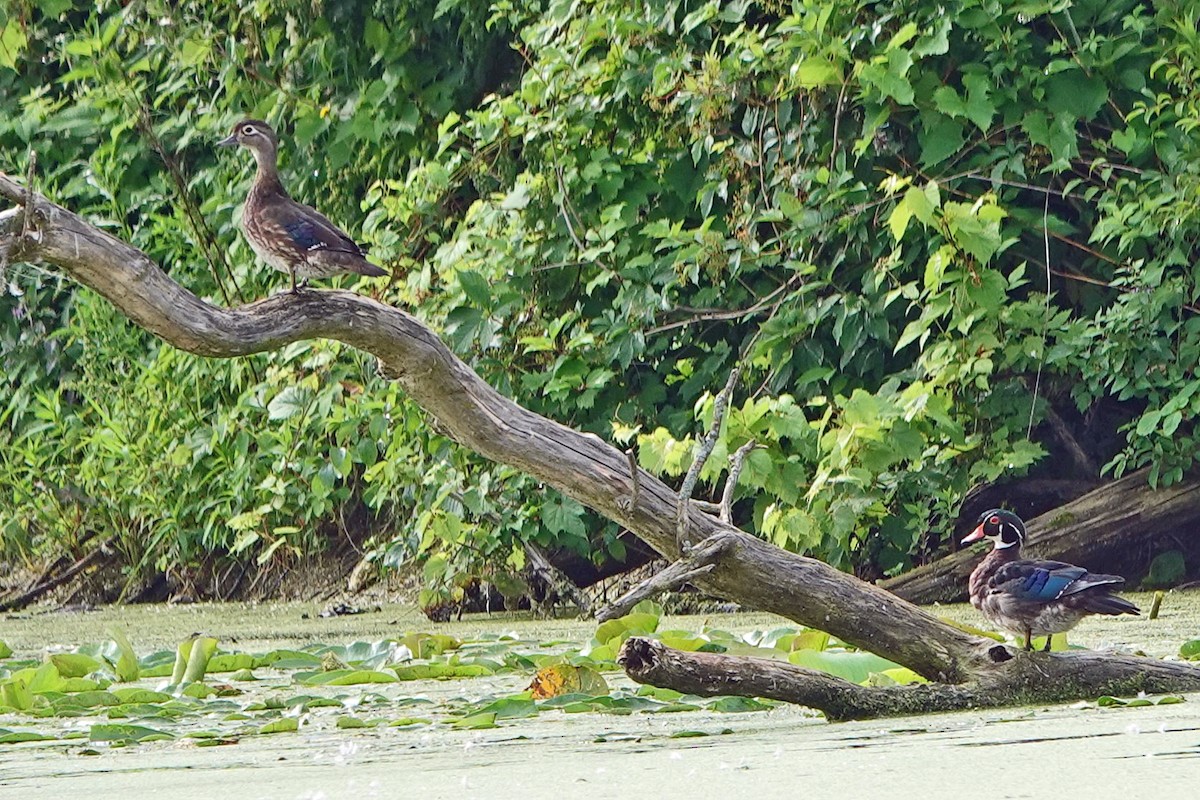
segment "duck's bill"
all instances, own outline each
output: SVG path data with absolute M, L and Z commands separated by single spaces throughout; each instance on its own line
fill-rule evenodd
M 238 144 L 236 137 L 236 133 L 216 142 L 216 146 L 225 147 L 234 146 Z
M 982 523 L 977 528 L 959 542 L 963 545 L 983 539 L 985 536 Z

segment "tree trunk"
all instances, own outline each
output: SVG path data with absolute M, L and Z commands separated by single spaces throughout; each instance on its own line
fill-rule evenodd
M 1085 566 L 1099 572 L 1110 571 L 1131 578 L 1144 574 L 1150 557 L 1157 549 L 1150 545 L 1185 528 L 1189 531 L 1200 514 L 1200 480 L 1190 479 L 1163 489 L 1151 489 L 1144 469 L 1098 488 L 1064 505 L 1027 522 L 1027 551 L 1032 558 L 1051 558 Z M 976 548 L 964 550 L 881 583 L 883 587 L 914 603 L 952 602 L 964 599 L 968 576 L 987 551 Z M 1186 551 L 1196 553 L 1200 543 L 1194 535 L 1180 536 L 1173 544 Z
M 25 208 L 22 212 L 0 215 L 0 257 L 50 264 L 105 296 L 133 321 L 180 349 L 210 357 L 233 357 L 281 347 L 293 341 L 319 337 L 336 339 L 377 356 L 384 374 L 392 378 L 457 441 L 490 459 L 519 468 L 630 529 L 665 557 L 676 560 L 681 554 L 677 534 L 678 495 L 661 481 L 640 469 L 632 476 L 626 455 L 593 435 L 584 434 L 528 411 L 498 393 L 457 357 L 425 325 L 407 313 L 348 291 L 308 291 L 276 295 L 247 306 L 225 309 L 208 304 L 167 277 L 145 254 L 114 238 L 0 175 L 0 195 Z M 782 551 L 705 513 L 689 501 L 684 509 L 685 544 L 721 545 L 713 570 L 694 579 L 697 586 L 748 606 L 774 612 L 900 663 L 931 680 L 951 685 L 972 682 L 1000 697 L 1016 696 L 1003 691 L 1006 672 L 996 666 L 1010 660 L 1035 664 L 1046 680 L 1046 698 L 1064 699 L 1061 687 L 1075 684 L 1081 662 L 1058 655 L 1013 655 L 992 640 L 963 632 L 881 588 L 860 581 L 821 562 Z M 1162 668 L 1200 689 L 1200 669 L 1163 663 Z M 1127 674 L 1123 688 L 1139 685 Z

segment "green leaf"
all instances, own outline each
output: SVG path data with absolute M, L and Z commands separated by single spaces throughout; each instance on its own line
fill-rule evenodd
M 102 663 L 96 659 L 86 655 L 76 653 L 53 654 L 48 657 L 50 662 L 54 664 L 60 675 L 67 678 L 85 676 L 102 668 Z
M 1184 555 L 1180 550 L 1172 549 L 1158 554 L 1153 558 L 1149 566 L 1148 573 L 1142 584 L 1142 588 L 1149 589 L 1169 588 L 1179 583 L 1187 573 L 1187 567 Z
M 792 74 L 797 85 L 804 88 L 813 88 L 823 86 L 834 86 L 839 85 L 844 81 L 841 67 L 831 62 L 817 59 L 807 58 L 795 67 Z
M 499 726 L 496 723 L 496 714 L 492 712 L 487 712 L 470 715 L 457 720 L 451 723 L 451 726 L 457 729 L 478 730 L 495 728 Z
M 493 674 L 494 670 L 478 664 L 415 664 L 389 667 L 395 672 L 399 680 L 422 680 L 446 678 L 467 678 Z
M 3 23 L 3 27 L 0 31 L 0 67 L 6 67 L 17 72 L 17 61 L 22 55 L 27 46 L 27 37 L 23 26 L 14 20 L 10 19 Z
M 119 724 L 100 724 L 91 726 L 88 737 L 90 741 L 121 742 L 133 742 L 166 741 L 174 738 L 171 734 L 144 726 Z
M 265 735 L 298 731 L 299 723 L 298 719 L 294 717 L 285 717 L 273 721 L 258 728 L 257 733 Z
M 293 678 L 298 683 L 306 685 L 320 685 L 339 686 L 378 683 L 392 683 L 397 682 L 397 677 L 390 673 L 377 670 L 351 669 L 337 669 L 320 672 L 299 672 L 294 674 Z
M 718 698 L 706 704 L 706 708 L 712 711 L 723 713 L 741 713 L 770 710 L 776 706 L 772 703 L 758 700 L 753 698 L 736 696 L 727 696 Z
M 901 200 L 893 209 L 888 218 L 888 225 L 894 240 L 898 242 L 902 239 L 907 228 L 909 221 L 913 217 L 913 212 L 910 206 L 905 200 Z
M 515 696 L 497 699 L 477 709 L 473 713 L 489 713 L 493 715 L 493 719 L 513 719 L 536 717 L 539 712 L 538 704 L 525 694 Z
M 990 100 L 991 83 L 988 76 L 978 73 L 969 73 L 962 78 L 967 91 L 968 98 L 964 110 L 965 116 L 983 132 L 987 132 L 991 125 L 991 121 L 996 113 L 995 104 Z
M 460 270 L 457 274 L 458 282 L 468 299 L 477 307 L 487 309 L 491 307 L 492 301 L 492 293 L 489 284 L 479 273 L 472 270 Z
M 872 653 L 859 651 L 830 651 L 796 650 L 789 654 L 788 661 L 792 664 L 826 672 L 856 684 L 866 684 L 871 673 L 882 673 L 888 670 L 897 669 L 898 665 Z
M 541 519 L 547 530 L 553 534 L 560 534 L 565 533 L 578 537 L 584 537 L 586 533 L 586 527 L 582 518 L 584 511 L 584 507 L 575 500 L 562 496 L 546 501 L 541 510 Z
M 929 112 L 921 115 L 921 126 L 918 136 L 921 152 L 921 162 L 924 167 L 934 166 L 960 151 L 965 140 L 962 124 L 947 116 L 936 112 Z
M 1091 120 L 1109 98 L 1107 81 L 1098 75 L 1089 76 L 1080 69 L 1076 68 L 1052 74 L 1045 81 L 1048 107 L 1063 111 L 1075 119 Z
M 6 680 L 0 680 L 0 705 L 21 711 L 28 711 L 33 705 L 33 696 L 26 683 L 23 679 L 14 677 Z
M 360 729 L 374 727 L 378 724 L 357 717 L 349 716 L 339 716 L 336 721 L 336 727 L 339 729 Z
M 55 740 L 57 737 L 32 731 L 13 731 L 5 729 L 0 729 L 0 744 L 13 744 L 36 741 L 44 741 Z
M 133 648 L 122 630 L 114 627 L 109 630 L 109 634 L 119 651 L 119 656 L 115 668 L 117 679 L 123 682 L 137 681 L 140 676 L 140 664 Z
M 304 413 L 311 398 L 311 392 L 303 387 L 293 385 L 284 387 L 268 404 L 267 408 L 269 420 L 274 421 L 285 420 Z

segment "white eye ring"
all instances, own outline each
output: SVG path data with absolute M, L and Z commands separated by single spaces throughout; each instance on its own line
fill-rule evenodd
M 256 129 L 252 125 L 247 125 L 242 128 L 242 135 L 253 135 L 257 133 Z

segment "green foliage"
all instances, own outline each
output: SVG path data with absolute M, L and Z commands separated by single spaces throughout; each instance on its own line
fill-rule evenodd
M 0 656 L 0 711 L 12 727 L 0 728 L 0 744 L 82 738 L 122 745 L 186 739 L 232 744 L 245 737 L 309 729 L 330 732 L 384 726 L 434 725 L 445 731 L 515 725 L 541 715 L 596 713 L 611 715 L 690 712 L 747 713 L 776 708 L 776 701 L 737 697 L 704 698 L 644 685 L 635 690 L 611 687 L 603 674 L 619 671 L 613 658 L 599 654 L 596 640 L 582 650 L 568 642 L 539 642 L 508 634 L 457 640 L 444 636 L 412 631 L 395 638 L 344 645 L 308 644 L 298 650 L 281 649 L 258 653 L 219 649 L 212 637 L 190 637 L 174 649 L 139 655 L 128 650 L 142 678 L 139 684 L 118 685 L 111 664 L 129 643 L 106 641 L 44 658 Z M 875 685 L 917 682 L 921 678 L 873 655 L 843 646 L 819 631 L 789 627 L 741 634 L 719 629 L 656 631 L 662 610 L 646 602 L 633 614 L 597 628 L 597 641 L 616 631 L 654 637 L 669 645 L 692 640 L 698 649 L 763 657 L 809 666 L 852 681 Z M 191 667 L 202 650 L 207 665 L 190 684 L 164 680 L 181 657 Z M 441 682 L 474 680 L 470 688 L 444 689 Z M 495 688 L 532 681 L 524 692 Z M 203 684 L 204 673 L 222 672 L 221 680 Z M 89 718 L 82 730 L 77 717 Z
M 224 303 L 262 295 L 280 282 L 254 262 L 232 225 L 250 173 L 243 159 L 218 157 L 208 145 L 242 112 L 271 118 L 286 132 L 284 172 L 294 193 L 357 232 L 399 274 L 386 299 L 413 308 L 502 393 L 559 421 L 636 448 L 641 466 L 669 479 L 683 474 L 712 415 L 713 395 L 739 358 L 747 366 L 697 495 L 718 496 L 730 453 L 754 439 L 735 497 L 735 521 L 773 542 L 870 575 L 898 572 L 926 554 L 970 487 L 1036 470 L 1054 442 L 1028 435 L 1051 409 L 1071 417 L 1103 413 L 1102 456 L 1114 476 L 1148 465 L 1152 484 L 1176 482 L 1200 457 L 1193 420 L 1200 411 L 1200 274 L 1196 268 L 1200 46 L 1190 5 L 1087 1 L 1010 5 L 989 0 L 854 2 L 565 2 L 413 4 L 399 0 L 323 7 L 273 0 L 254 7 L 103 3 L 88 12 L 40 1 L 0 41 L 0 90 L 19 101 L 20 113 L 0 120 L 0 163 L 20 173 L 28 146 L 39 149 L 43 189 L 148 252 L 189 288 Z M 0 492 L 16 500 L 2 530 L 7 553 L 34 553 L 97 533 L 113 536 L 138 569 L 192 563 L 216 551 L 265 562 L 321 547 L 346 510 L 365 505 L 378 516 L 373 555 L 383 567 L 423 557 L 429 600 L 453 596 L 467 576 L 520 569 L 522 540 L 620 558 L 617 527 L 516 472 L 462 453 L 365 360 L 332 343 L 310 343 L 231 363 L 205 361 L 162 348 L 94 297 L 15 266 L 0 306 L 0 342 L 10 394 L 0 409 Z

